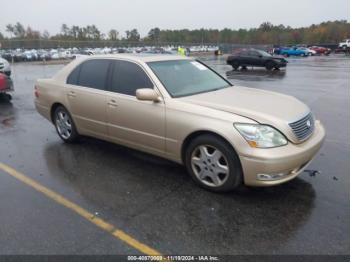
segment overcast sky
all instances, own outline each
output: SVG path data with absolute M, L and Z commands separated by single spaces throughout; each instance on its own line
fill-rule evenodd
M 42 31 L 46 29 L 52 34 L 58 33 L 62 24 L 85 26 L 89 24 L 95 24 L 102 32 L 106 33 L 112 28 L 117 29 L 123 36 L 125 30 L 137 28 L 143 37 L 150 29 L 156 27 L 163 29 L 178 29 L 213 28 L 221 29 L 226 27 L 234 29 L 256 27 L 266 20 L 276 24 L 282 24 L 294 27 L 306 26 L 324 21 L 341 19 L 350 20 L 350 0 L 334 0 L 330 1 L 318 0 L 209 0 L 121 0 L 0 0 L 0 32 L 5 33 L 5 24 L 19 22 L 26 26 L 31 25 L 33 29 Z

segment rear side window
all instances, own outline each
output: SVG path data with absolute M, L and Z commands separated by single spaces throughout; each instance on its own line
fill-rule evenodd
M 249 51 L 249 56 L 253 56 L 254 57 L 259 56 L 258 52 L 254 51 Z
M 131 62 L 125 61 L 116 61 L 115 64 L 112 77 L 111 91 L 123 94 L 135 96 L 136 94 L 136 90 L 142 88 L 153 88 L 153 84 L 142 68 L 136 64 Z
M 111 60 L 95 59 L 94 60 L 90 60 L 83 63 L 80 67 L 81 67 L 80 72 L 78 79 L 78 85 L 97 89 L 104 90 L 106 89 L 107 79 L 107 75 L 109 67 Z

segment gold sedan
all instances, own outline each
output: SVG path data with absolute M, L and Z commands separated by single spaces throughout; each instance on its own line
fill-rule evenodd
M 316 120 L 308 107 L 297 99 L 286 95 L 249 88 L 234 86 L 229 82 L 202 62 L 181 56 L 163 55 L 110 55 L 79 58 L 72 62 L 50 79 L 38 79 L 35 88 L 35 104 L 38 112 L 54 124 L 61 139 L 68 143 L 76 141 L 80 135 L 94 137 L 160 156 L 185 165 L 190 175 L 200 186 L 213 191 L 229 191 L 243 184 L 250 186 L 267 186 L 279 184 L 291 180 L 301 173 L 320 149 L 325 137 L 325 131 L 320 121 Z

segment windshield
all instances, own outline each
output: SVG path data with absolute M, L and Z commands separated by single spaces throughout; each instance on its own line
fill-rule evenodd
M 177 97 L 193 95 L 195 94 L 213 91 L 231 86 L 231 84 L 209 68 L 198 61 L 190 60 L 171 60 L 169 61 L 165 61 L 151 62 L 147 63 L 165 87 L 172 97 Z
M 269 57 L 272 55 L 266 52 L 261 50 L 256 50 L 258 51 L 260 55 Z

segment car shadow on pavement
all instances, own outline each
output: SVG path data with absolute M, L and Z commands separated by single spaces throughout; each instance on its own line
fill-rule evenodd
M 228 79 L 248 80 L 253 81 L 268 80 L 272 81 L 275 80 L 279 80 L 285 77 L 287 73 L 285 69 L 268 71 L 268 70 L 258 68 L 256 69 L 247 68 L 245 71 L 245 69 L 235 70 L 226 71 L 226 75 Z
M 222 194 L 212 193 L 196 186 L 187 174 L 185 168 L 177 164 L 146 154 L 120 146 L 89 138 L 84 138 L 81 143 L 69 145 L 58 142 L 48 144 L 43 154 L 49 171 L 47 175 L 59 180 L 63 185 L 71 187 L 89 203 L 96 207 L 108 218 L 118 223 L 130 225 L 149 236 L 155 233 L 163 243 L 170 243 L 178 250 L 187 251 L 222 253 L 229 254 L 240 248 L 242 242 L 232 240 L 237 239 L 244 242 L 261 240 L 260 244 L 250 249 L 250 254 L 257 253 L 265 253 L 277 248 L 293 236 L 309 217 L 314 205 L 315 192 L 311 184 L 299 178 L 283 185 L 267 188 L 253 188 L 243 187 L 236 191 Z M 201 243 L 206 249 L 196 249 L 193 243 Z M 175 245 L 173 236 L 178 236 Z
M 0 131 L 1 133 L 1 129 L 6 128 L 13 127 L 15 123 L 16 117 L 16 109 L 14 108 L 12 103 L 7 99 L 0 96 Z

